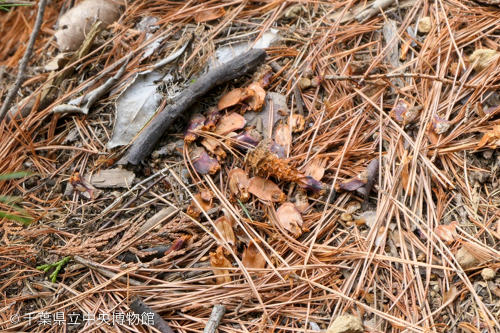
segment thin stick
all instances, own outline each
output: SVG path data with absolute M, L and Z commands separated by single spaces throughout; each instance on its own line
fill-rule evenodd
M 204 330 L 204 333 L 215 333 L 218 326 L 220 322 L 226 311 L 226 309 L 224 305 L 215 305 L 210 316 L 207 324 Z
M 35 42 L 42 25 L 46 6 L 47 0 L 40 0 L 39 7 L 34 27 L 28 43 L 28 45 L 21 61 L 18 73 L 16 80 L 14 84 L 11 88 L 0 110 L 0 122 L 4 119 L 9 109 L 9 107 L 21 86 L 26 79 L 25 72 L 34 47 Z

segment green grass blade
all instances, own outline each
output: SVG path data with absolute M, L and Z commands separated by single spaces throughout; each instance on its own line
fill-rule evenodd
M 0 219 L 4 218 L 22 223 L 22 224 L 26 225 L 32 222 L 33 218 L 28 216 L 23 216 L 12 214 L 2 211 L 0 211 Z
M 0 175 L 0 181 L 14 179 L 23 178 L 32 174 L 31 172 L 23 171 L 19 171 L 17 172 L 13 172 Z

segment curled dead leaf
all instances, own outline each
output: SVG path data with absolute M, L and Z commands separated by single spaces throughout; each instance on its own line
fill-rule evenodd
M 500 144 L 500 125 L 495 125 L 494 127 L 493 125 L 493 130 L 486 133 L 485 134 L 480 141 L 475 149 L 476 150 L 482 148 L 486 146 L 496 149 L 497 145 Z
M 218 134 L 223 135 L 230 133 L 243 128 L 245 127 L 246 121 L 244 117 L 236 113 L 231 113 L 221 118 L 214 131 L 214 132 Z
M 214 223 L 222 238 L 224 240 L 229 244 L 231 245 L 235 245 L 236 243 L 236 239 L 232 225 L 231 221 L 227 218 L 223 216 L 217 219 Z M 219 236 L 216 232 L 215 234 L 219 239 Z
M 202 190 L 202 191 L 194 195 L 191 201 L 190 205 L 187 210 L 187 214 L 192 217 L 195 218 L 199 217 L 202 211 L 207 211 L 213 208 L 213 193 L 207 190 Z M 201 211 L 200 209 L 199 205 L 201 207 Z
M 191 118 L 185 132 L 184 139 L 184 141 L 188 142 L 192 142 L 196 140 L 198 136 L 199 135 L 194 132 L 201 130 L 204 125 L 205 121 L 205 117 L 204 117 L 200 114 L 193 114 Z
M 283 228 L 293 234 L 295 238 L 298 238 L 302 233 L 303 220 L 302 215 L 293 203 L 284 203 L 279 207 L 277 211 L 277 215 L 278 221 Z
M 59 28 L 55 35 L 59 50 L 64 52 L 77 50 L 81 45 L 90 29 L 95 21 L 101 21 L 102 23 L 99 28 L 101 31 L 119 19 L 120 15 L 119 6 L 124 2 L 117 0 L 87 0 L 79 3 L 59 18 Z
M 265 201 L 278 202 L 283 202 L 286 200 L 286 196 L 277 185 L 273 182 L 260 177 L 254 177 L 249 180 L 249 186 L 248 191 L 260 199 Z
M 219 100 L 218 105 L 218 109 L 221 110 L 225 109 L 238 104 L 242 102 L 244 100 L 249 97 L 247 89 L 240 88 L 236 88 L 225 95 Z
M 190 153 L 190 157 L 194 168 L 200 174 L 214 174 L 220 170 L 220 165 L 217 160 L 209 155 L 203 147 L 197 147 Z
M 214 268 L 213 272 L 216 277 L 216 284 L 222 284 L 227 283 L 233 281 L 230 275 L 230 271 L 226 268 L 232 268 L 230 261 L 224 256 L 224 252 L 222 247 L 218 247 L 216 251 L 209 254 L 212 268 Z
M 218 7 L 220 8 L 212 8 L 205 10 L 199 12 L 195 14 L 194 19 L 197 23 L 207 22 L 213 20 L 220 18 L 225 15 L 226 12 L 223 7 Z
M 221 143 L 220 142 L 217 138 L 211 137 L 205 137 L 200 143 L 210 152 L 215 155 L 219 156 L 221 158 L 225 158 L 226 156 L 225 152 L 224 151 L 221 147 Z
M 247 87 L 248 93 L 249 97 L 250 96 L 247 101 L 246 101 L 248 105 L 250 110 L 259 111 L 262 107 L 264 104 L 266 93 L 262 86 L 259 82 L 255 82 L 251 84 Z
M 305 121 L 304 116 L 303 116 L 299 114 L 293 114 L 291 120 L 291 125 L 293 134 L 294 133 L 302 132 L 304 130 L 305 126 Z
M 448 225 L 439 225 L 435 227 L 434 231 L 437 237 L 439 237 L 444 243 L 449 244 L 451 243 L 455 240 L 456 234 L 457 221 L 453 221 Z
M 246 268 L 250 268 L 263 269 L 266 265 L 266 261 L 264 257 L 257 248 L 256 243 L 261 243 L 257 240 L 252 240 L 245 249 L 242 256 L 242 263 Z
M 249 186 L 249 179 L 247 173 L 241 169 L 237 168 L 230 171 L 229 176 L 229 186 L 232 196 L 236 198 L 242 202 L 247 202 L 250 197 L 248 190 Z

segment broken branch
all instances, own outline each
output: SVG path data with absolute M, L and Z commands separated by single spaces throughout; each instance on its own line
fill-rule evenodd
M 245 53 L 226 63 L 210 71 L 196 80 L 190 87 L 183 91 L 173 104 L 167 106 L 153 119 L 132 144 L 127 153 L 118 163 L 124 165 L 128 164 L 137 165 L 150 154 L 163 134 L 174 121 L 198 99 L 215 86 L 239 77 L 247 73 L 253 69 L 265 59 L 266 55 L 265 51 L 259 49 L 255 49 Z

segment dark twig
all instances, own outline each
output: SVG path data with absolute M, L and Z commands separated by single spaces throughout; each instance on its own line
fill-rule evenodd
M 226 311 L 226 309 L 224 305 L 215 305 L 213 309 L 207 324 L 204 330 L 204 333 L 215 333 L 218 326 L 220 322 Z
M 8 111 L 10 106 L 16 95 L 19 89 L 25 80 L 26 78 L 25 72 L 27 68 L 29 60 L 31 57 L 36 39 L 42 26 L 47 0 L 40 0 L 39 7 L 34 27 L 27 46 L 26 50 L 20 63 L 18 74 L 16 80 L 14 84 L 11 88 L 0 110 L 0 122 L 4 119 Z
M 143 302 L 140 298 L 136 298 L 130 305 L 130 309 L 135 313 L 141 315 L 148 313 L 153 315 L 153 326 L 158 330 L 163 333 L 174 333 L 174 332 L 168 323 L 163 320 L 160 315 Z
M 266 58 L 266 52 L 260 49 L 255 49 L 245 53 L 226 63 L 210 71 L 196 80 L 193 84 L 181 93 L 174 103 L 164 108 L 146 127 L 132 144 L 127 153 L 118 163 L 124 165 L 128 164 L 137 165 L 150 154 L 163 134 L 174 121 L 185 111 L 201 97 L 213 87 L 241 76 L 258 66 Z
M 357 192 L 363 195 L 364 200 L 362 205 L 362 209 L 366 209 L 367 207 L 370 193 L 373 186 L 377 177 L 378 171 L 379 163 L 378 159 L 373 159 L 369 164 L 367 168 L 368 174 L 367 179 L 367 183 L 363 186 L 357 189 Z

